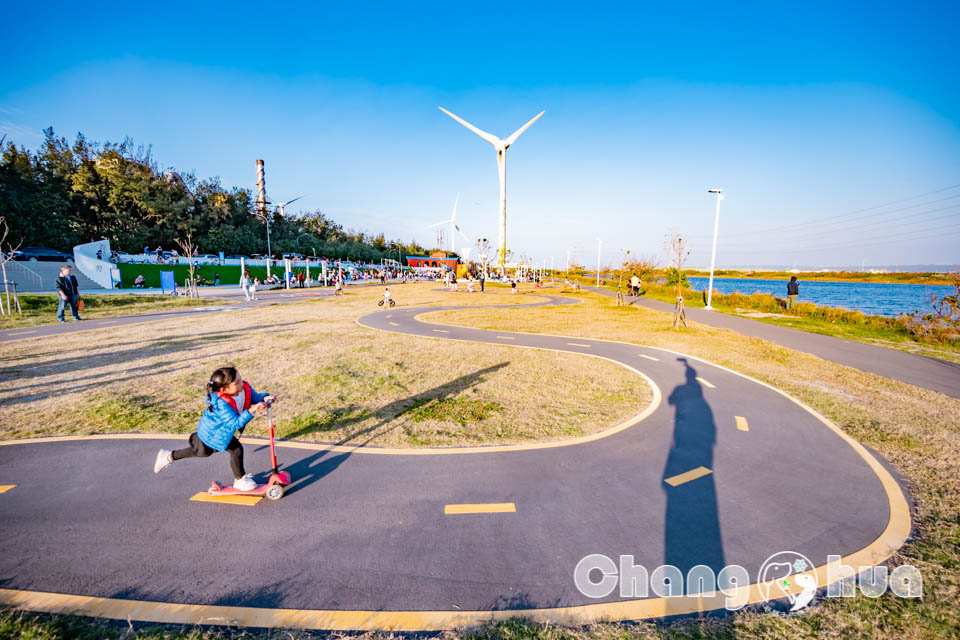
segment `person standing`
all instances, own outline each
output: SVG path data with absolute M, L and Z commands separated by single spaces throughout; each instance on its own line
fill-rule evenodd
M 786 308 L 789 310 L 794 308 L 799 294 L 799 289 L 796 275 L 792 276 L 787 285 L 787 304 Z
M 251 294 L 253 291 L 253 282 L 248 270 L 244 270 L 241 276 L 240 286 L 244 293 L 246 300 L 249 301 L 251 300 Z
M 635 273 L 630 280 L 630 295 L 634 296 L 638 295 L 639 291 L 640 283 L 640 279 Z
M 78 321 L 83 320 L 79 316 L 78 312 L 79 290 L 78 282 L 75 276 L 71 275 L 71 267 L 68 265 L 63 265 L 60 270 L 60 274 L 56 282 L 56 287 L 58 294 L 58 300 L 57 317 L 59 322 L 65 322 L 64 316 L 66 305 L 69 304 L 74 319 Z
M 479 279 L 481 292 L 482 294 L 484 292 L 485 278 L 485 273 L 482 269 L 478 275 Z

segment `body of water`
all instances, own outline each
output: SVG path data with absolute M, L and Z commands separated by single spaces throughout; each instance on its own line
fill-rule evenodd
M 839 307 L 851 310 L 857 310 L 870 315 L 896 316 L 902 313 L 925 312 L 931 311 L 930 296 L 935 293 L 939 299 L 954 292 L 954 287 L 947 285 L 933 285 L 809 281 L 799 280 L 799 301 L 812 303 L 823 306 Z M 747 295 L 759 292 L 773 295 L 785 299 L 788 280 L 749 279 L 745 278 L 714 278 L 714 290 L 724 294 L 736 292 Z M 704 291 L 708 285 L 708 277 L 689 277 L 691 288 Z

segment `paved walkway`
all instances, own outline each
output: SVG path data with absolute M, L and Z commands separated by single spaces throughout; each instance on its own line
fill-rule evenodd
M 759 338 L 793 349 L 815 355 L 823 359 L 942 393 L 960 399 L 960 364 L 850 340 L 773 325 L 723 313 L 696 308 L 686 307 L 686 315 L 689 320 Z M 668 313 L 673 313 L 673 304 L 641 297 L 626 296 L 628 302 Z M 606 296 L 615 297 L 615 292 L 601 288 L 585 286 L 583 288 Z
M 395 308 L 360 317 L 360 326 L 430 338 L 553 350 L 606 358 L 631 369 L 651 383 L 653 401 L 642 413 L 595 436 L 544 445 L 410 451 L 362 447 L 364 433 L 339 446 L 286 443 L 279 448 L 280 465 L 292 474 L 293 484 L 282 501 L 243 505 L 190 500 L 216 479 L 228 479 L 226 456 L 178 462 L 157 477 L 151 471 L 157 448 L 184 443 L 184 436 L 70 438 L 0 443 L 1 533 L 6 551 L 0 559 L 0 602 L 32 609 L 165 622 L 345 629 L 443 630 L 521 615 L 566 624 L 659 617 L 724 607 L 723 596 L 663 598 L 654 593 L 587 598 L 574 586 L 574 569 L 585 556 L 601 553 L 617 562 L 623 554 L 651 572 L 662 564 L 675 566 L 685 575 L 694 566 L 742 565 L 755 581 L 766 558 L 788 549 L 807 558 L 817 584 L 827 584 L 827 554 L 839 554 L 852 566 L 880 563 L 904 542 L 911 528 L 905 493 L 880 461 L 822 418 L 773 388 L 708 363 L 668 351 L 608 341 L 460 328 L 419 322 L 416 314 L 443 308 Z M 406 400 L 442 396 L 468 389 L 511 360 L 508 348 L 501 363 L 455 379 L 438 371 L 435 390 Z M 260 440 L 246 445 L 249 468 L 267 469 L 267 449 Z M 764 599 L 761 589 L 741 588 L 751 602 Z M 567 304 L 570 299 L 549 297 L 548 304 Z

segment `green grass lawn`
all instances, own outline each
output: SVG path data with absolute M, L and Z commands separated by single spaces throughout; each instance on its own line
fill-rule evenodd
M 183 296 L 137 295 L 93 295 L 83 294 L 82 298 L 86 309 L 79 315 L 89 319 L 124 316 L 224 303 L 224 301 L 212 298 L 191 299 Z M 14 314 L 0 316 L 0 329 L 10 329 L 43 325 L 57 323 L 56 311 L 58 304 L 56 294 L 22 294 L 19 296 L 22 314 L 17 314 L 14 307 Z M 72 321 L 69 306 L 64 313 L 68 321 Z

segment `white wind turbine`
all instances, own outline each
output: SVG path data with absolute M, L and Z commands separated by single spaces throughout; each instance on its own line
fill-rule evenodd
M 454 244 L 455 240 L 455 235 L 458 231 L 469 243 L 469 238 L 462 232 L 456 222 L 456 218 L 457 210 L 460 194 L 458 193 L 455 200 L 452 211 L 451 218 L 434 224 L 428 225 L 428 228 L 447 224 L 451 224 L 450 235 L 450 253 L 456 253 Z
M 519 136 L 544 114 L 545 110 L 540 113 L 506 139 L 502 139 L 481 130 L 440 106 L 439 109 L 491 144 L 496 149 L 500 188 L 499 196 L 499 242 L 497 258 L 501 273 L 506 260 L 506 187 L 505 164 L 505 151 L 516 141 Z

